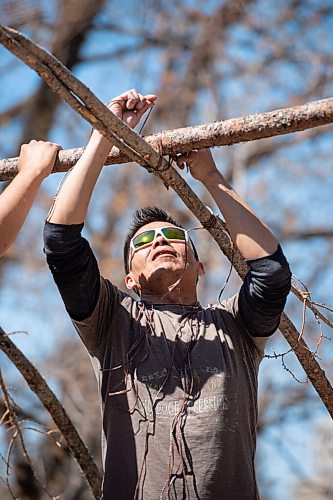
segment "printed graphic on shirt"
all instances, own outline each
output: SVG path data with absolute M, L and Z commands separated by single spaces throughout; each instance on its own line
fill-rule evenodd
M 216 422 L 220 420 L 226 423 L 229 419 L 227 414 L 229 409 L 233 416 L 233 430 L 238 426 L 238 421 L 236 417 L 239 411 L 239 405 L 242 405 L 241 398 L 238 397 L 239 391 L 236 381 L 230 385 L 234 386 L 232 391 L 226 390 L 225 383 L 226 375 L 219 367 L 204 365 L 194 370 L 193 375 L 196 382 L 193 386 L 193 392 L 189 394 L 183 391 L 180 386 L 179 377 L 173 372 L 168 376 L 167 368 L 145 375 L 138 376 L 138 392 L 140 396 L 137 402 L 137 408 L 141 414 L 151 419 L 155 418 L 160 419 L 172 419 L 179 415 L 186 400 L 186 414 L 188 418 L 195 417 L 199 415 L 211 418 Z
M 226 395 L 214 394 L 214 395 L 193 400 L 190 399 L 187 404 L 187 416 L 202 414 L 211 414 L 211 413 L 223 410 L 228 410 L 228 401 Z M 182 401 L 176 400 L 166 401 L 160 400 L 156 405 L 155 413 L 157 417 L 162 417 L 173 418 L 178 414 L 181 408 Z M 153 415 L 153 404 L 151 400 L 145 399 L 141 400 L 141 402 L 148 414 Z

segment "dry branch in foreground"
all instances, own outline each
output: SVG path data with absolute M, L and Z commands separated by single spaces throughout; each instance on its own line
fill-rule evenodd
M 75 427 L 71 421 L 65 410 L 55 395 L 39 372 L 20 350 L 11 340 L 0 326 L 0 348 L 12 362 L 24 377 L 30 388 L 37 396 L 46 409 L 48 410 L 52 418 L 65 439 L 67 444 L 78 463 L 89 484 L 95 498 L 100 499 L 101 483 L 102 479 L 99 471 L 89 451 L 80 437 Z
M 247 265 L 237 249 L 232 248 L 225 224 L 217 217 L 213 216 L 174 168 L 146 142 L 123 122 L 116 117 L 100 100 L 65 67 L 55 58 L 18 32 L 9 28 L 0 26 L 0 42 L 37 72 L 48 84 L 58 94 L 95 128 L 111 141 L 132 160 L 137 162 L 143 166 L 151 173 L 160 178 L 167 187 L 171 186 L 177 193 L 188 208 L 215 239 L 222 251 L 233 264 L 239 275 L 243 278 L 247 271 Z M 314 355 L 304 341 L 290 319 L 284 314 L 281 320 L 280 329 L 294 351 L 302 366 L 329 412 L 333 418 L 333 390 L 324 371 L 317 362 Z M 332 121 L 333 110 L 332 105 L 333 100 L 329 99 L 327 113 Z M 325 119 L 326 114 L 324 105 L 320 113 L 320 120 Z M 311 307 L 311 302 L 302 298 L 302 302 Z M 264 124 L 257 124 L 259 135 Z M 288 119 L 282 129 L 288 126 Z

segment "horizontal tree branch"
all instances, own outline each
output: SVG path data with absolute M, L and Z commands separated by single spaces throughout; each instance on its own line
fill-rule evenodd
M 293 107 L 284 108 L 268 112 L 195 126 L 163 131 L 144 137 L 145 141 L 156 150 L 160 144 L 162 155 L 173 155 L 177 153 L 186 153 L 192 150 L 220 146 L 224 146 L 287 134 L 333 123 L 333 97 Z M 77 148 L 58 152 L 59 156 L 53 172 L 60 172 L 67 171 L 78 161 L 85 148 Z M 18 157 L 0 160 L 0 180 L 11 180 L 17 173 Z M 106 165 L 126 163 L 132 160 L 118 148 L 114 147 L 107 159 Z
M 96 499 L 100 498 L 101 487 L 102 481 L 100 473 L 92 457 L 62 405 L 48 385 L 37 369 L 11 340 L 0 326 L 0 348 L 12 362 L 20 372 L 33 392 L 35 393 L 49 413 L 68 444 L 68 446 L 85 476 Z
M 176 170 L 145 141 L 112 113 L 99 99 L 66 68 L 50 54 L 16 31 L 0 25 L 0 42 L 31 67 L 49 84 L 52 89 L 60 95 L 82 116 L 95 128 L 111 141 L 132 160 L 142 164 L 148 171 L 161 179 L 165 185 L 173 188 L 188 208 L 215 239 L 222 251 L 232 263 L 241 278 L 244 278 L 248 268 L 240 252 L 232 247 L 225 223 L 211 213 Z M 280 329 L 294 351 L 302 366 L 329 412 L 333 419 L 333 390 L 328 379 L 312 353 L 289 318 L 284 314 L 281 320 Z M 327 113 L 332 121 L 333 111 L 332 107 L 333 99 L 329 99 L 322 102 L 328 102 L 328 112 L 325 104 L 320 106 L 322 118 L 317 117 L 318 125 L 323 123 Z M 281 133 L 288 127 L 292 118 L 284 119 L 283 113 L 279 110 L 275 112 L 282 124 Z M 249 129 L 254 134 L 253 124 L 248 116 L 243 119 L 244 126 L 248 123 Z M 260 136 L 261 130 L 266 127 L 264 123 L 256 123 L 256 131 Z M 230 129 L 230 135 L 237 138 L 237 130 L 235 135 Z M 310 103 L 305 109 L 312 108 Z M 267 127 L 269 134 L 270 123 Z
M 293 240 L 306 239 L 323 238 L 327 239 L 333 237 L 333 230 L 329 229 L 322 228 L 316 228 L 311 230 L 305 231 L 300 230 L 290 231 L 282 231 L 280 237 L 283 240 Z

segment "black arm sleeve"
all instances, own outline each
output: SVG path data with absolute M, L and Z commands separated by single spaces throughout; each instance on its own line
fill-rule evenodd
M 78 321 L 88 318 L 92 313 L 97 303 L 100 285 L 100 275 L 97 262 L 88 242 L 80 235 L 84 224 L 66 225 L 46 222 L 44 229 L 44 250 L 48 264 L 67 310 L 71 318 Z
M 266 257 L 248 261 L 250 269 L 246 276 L 239 295 L 239 310 L 242 317 L 251 336 L 256 337 L 262 337 L 272 335 L 279 325 L 280 317 L 285 305 L 287 297 L 291 287 L 291 274 L 289 265 L 279 245 L 278 248 L 273 255 Z

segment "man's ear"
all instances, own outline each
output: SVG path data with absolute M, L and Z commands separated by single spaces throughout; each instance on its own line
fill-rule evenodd
M 126 275 L 125 280 L 125 284 L 127 288 L 127 289 L 136 291 L 135 289 L 139 288 L 138 287 L 138 285 L 133 276 L 131 272 L 130 273 Z

